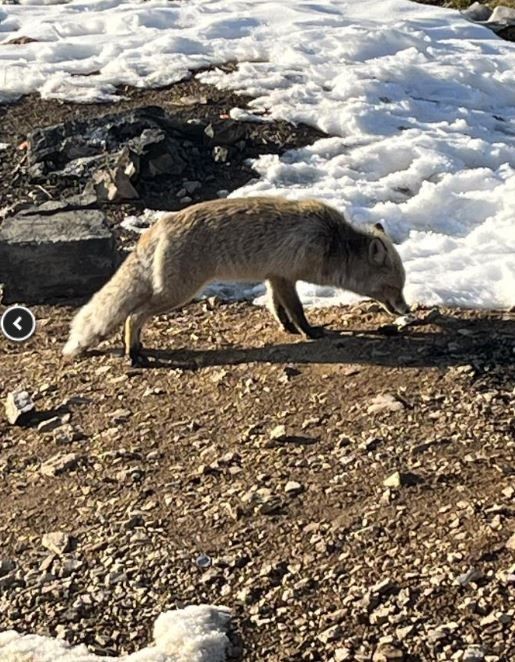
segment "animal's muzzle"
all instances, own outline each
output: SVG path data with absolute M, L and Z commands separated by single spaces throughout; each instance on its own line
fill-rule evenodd
M 394 314 L 401 315 L 405 315 L 410 312 L 410 308 L 402 296 L 394 300 L 386 300 L 382 302 L 383 305 L 389 313 Z

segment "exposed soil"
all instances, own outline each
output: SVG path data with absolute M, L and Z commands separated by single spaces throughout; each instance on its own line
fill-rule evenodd
M 436 315 L 419 312 L 426 322 L 391 337 L 377 331 L 389 319 L 373 305 L 308 311 L 312 321 L 329 325 L 335 334 L 311 343 L 280 332 L 266 311 L 253 305 L 204 302 L 155 321 L 144 336 L 150 350 L 151 368 L 131 370 L 117 354 L 118 340 L 71 366 L 62 366 L 59 351 L 66 334 L 71 310 L 46 307 L 35 309 L 40 324 L 36 337 L 23 346 L 0 341 L 1 399 L 12 389 L 26 387 L 35 397 L 38 416 L 24 428 L 0 420 L 0 557 L 16 564 L 0 572 L 0 627 L 62 636 L 72 643 L 85 642 L 94 651 L 121 654 L 149 643 L 153 619 L 162 610 L 199 602 L 225 604 L 234 611 L 236 657 L 250 661 L 347 660 L 483 660 L 514 660 L 515 552 L 505 545 L 515 531 L 514 351 L 515 314 L 441 310 Z M 71 549 L 58 559 L 42 547 L 42 534 L 57 530 L 71 535 Z M 49 458 L 72 454 L 69 466 L 54 478 L 41 472 Z M 369 410 L 378 394 L 391 394 L 390 409 Z M 60 417 L 56 431 L 40 432 L 36 425 L 52 416 Z M 398 470 L 407 484 L 388 488 L 382 482 Z

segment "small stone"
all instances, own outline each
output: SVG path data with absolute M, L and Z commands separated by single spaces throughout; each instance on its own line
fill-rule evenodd
M 370 614 L 369 619 L 371 624 L 379 626 L 384 625 L 388 623 L 391 612 L 390 607 L 380 607 L 375 610 Z
M 340 624 L 335 625 L 330 627 L 321 632 L 318 636 L 318 638 L 323 644 L 327 644 L 332 642 L 336 640 L 341 637 L 343 633 Z
M 60 556 L 69 550 L 71 540 L 69 535 L 66 533 L 55 531 L 44 534 L 42 540 L 42 545 L 51 552 L 58 556 Z
M 271 440 L 278 440 L 283 439 L 287 436 L 286 433 L 286 429 L 284 425 L 280 424 L 279 424 L 272 429 L 269 435 Z
M 107 588 L 113 586 L 118 583 L 126 581 L 127 577 L 126 573 L 122 571 L 114 571 L 107 574 L 104 579 L 104 586 Z
M 411 325 L 415 324 L 418 320 L 416 316 L 412 314 L 407 314 L 396 318 L 393 323 L 399 330 L 401 330 Z
M 367 409 L 367 413 L 371 414 L 384 411 L 391 412 L 402 411 L 406 406 L 397 398 L 392 394 L 386 394 L 381 394 L 372 399 Z
M 301 493 L 304 489 L 302 485 L 296 481 L 291 480 L 286 483 L 284 490 L 287 494 L 291 495 L 295 495 Z
M 388 488 L 399 488 L 405 486 L 413 485 L 418 482 L 419 482 L 419 478 L 414 474 L 407 472 L 402 473 L 397 471 L 392 474 L 383 481 L 383 485 Z
M 46 573 L 51 567 L 55 559 L 55 555 L 52 553 L 44 558 L 42 562 L 40 563 L 39 568 L 42 572 Z
M 501 4 L 495 7 L 491 15 L 488 20 L 493 24 L 498 23 L 508 26 L 515 24 L 515 8 L 503 5 L 508 3 L 501 2 Z
M 76 441 L 84 439 L 84 435 L 80 431 L 75 429 L 71 424 L 64 424 L 56 429 L 53 436 L 55 443 L 61 445 L 68 445 Z
M 399 661 L 401 662 L 406 658 L 403 650 L 397 646 L 389 643 L 386 644 L 380 644 L 374 653 L 372 659 L 373 662 L 390 662 Z
M 19 390 L 8 393 L 5 403 L 5 409 L 8 422 L 12 425 L 24 425 L 30 418 L 35 409 L 34 403 L 29 393 L 24 390 Z
M 180 103 L 183 105 L 194 105 L 199 104 L 203 105 L 207 104 L 207 97 L 200 95 L 184 95 L 179 98 Z
M 205 568 L 209 568 L 212 564 L 212 558 L 205 554 L 200 554 L 195 560 L 195 564 L 200 568 L 204 569 Z
M 411 624 L 406 626 L 402 626 L 396 629 L 396 635 L 398 639 L 402 641 L 411 635 L 415 630 L 415 626 Z
M 227 148 L 222 146 L 218 146 L 213 147 L 213 160 L 216 162 L 220 162 L 225 163 L 228 159 L 229 152 Z
M 471 646 L 465 650 L 463 655 L 462 662 L 483 662 L 485 659 L 485 653 L 481 646 Z
M 183 186 L 186 192 L 191 195 L 193 193 L 198 189 L 201 188 L 201 183 L 198 181 L 190 181 L 186 180 L 188 181 L 183 181 Z
M 48 419 L 44 420 L 37 425 L 37 430 L 44 433 L 51 432 L 59 428 L 62 424 L 61 418 L 56 416 Z
M 76 467 L 81 457 L 78 453 L 69 453 L 62 455 L 55 455 L 41 465 L 40 470 L 43 475 L 50 476 L 56 476 L 64 472 L 72 469 Z
M 506 540 L 505 546 L 507 549 L 515 552 L 515 532 L 514 535 L 513 533 L 507 541 Z
M 114 423 L 121 423 L 125 422 L 132 416 L 132 412 L 127 409 L 119 409 L 114 411 L 111 415 L 111 419 L 112 419 Z
M 458 576 L 457 581 L 460 585 L 465 586 L 472 582 L 476 582 L 481 579 L 483 575 L 481 571 L 471 567 L 468 571 Z
M 370 588 L 371 593 L 380 595 L 384 595 L 396 590 L 398 590 L 398 586 L 395 582 L 387 578 L 375 584 Z

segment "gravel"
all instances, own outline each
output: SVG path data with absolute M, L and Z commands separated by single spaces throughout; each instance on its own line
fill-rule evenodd
M 347 333 L 313 342 L 292 339 L 277 329 L 265 310 L 249 305 L 205 302 L 155 320 L 146 336 L 151 366 L 145 370 L 128 368 L 118 353 L 119 339 L 71 366 L 61 366 L 59 351 L 72 310 L 38 307 L 39 332 L 28 344 L 0 346 L 2 402 L 18 387 L 29 392 L 36 410 L 23 427 L 0 421 L 0 628 L 61 637 L 99 654 L 119 655 L 148 646 L 155 617 L 162 611 L 199 603 L 224 604 L 233 612 L 232 658 L 251 660 L 507 660 L 515 657 L 515 556 L 513 550 L 515 490 L 513 313 L 468 311 L 416 311 L 422 323 L 408 326 L 396 336 L 385 336 L 377 329 L 389 320 L 372 306 L 310 311 L 313 321 Z M 56 411 L 67 420 L 53 432 L 39 432 L 37 424 Z M 387 394 L 402 407 L 369 409 L 370 403 Z

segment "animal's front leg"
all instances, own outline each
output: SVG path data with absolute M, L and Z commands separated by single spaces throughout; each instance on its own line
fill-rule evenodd
M 323 337 L 325 334 L 324 328 L 310 325 L 305 316 L 302 304 L 295 289 L 295 284 L 283 278 L 275 277 L 269 280 L 270 284 L 277 299 L 285 310 L 288 317 L 299 332 L 300 332 L 310 339 L 317 339 Z
M 285 331 L 292 334 L 299 334 L 299 331 L 289 317 L 284 307 L 279 300 L 278 295 L 271 282 L 267 281 L 268 297 L 268 307 L 270 311 L 279 324 L 280 327 Z

